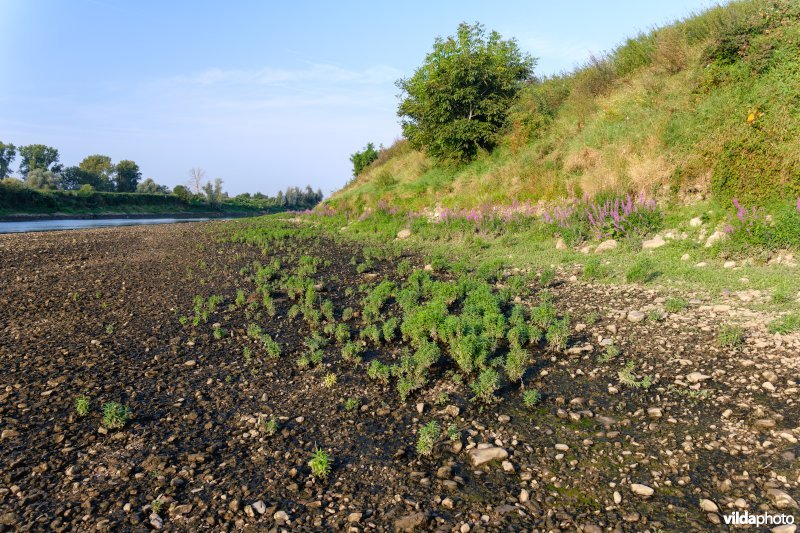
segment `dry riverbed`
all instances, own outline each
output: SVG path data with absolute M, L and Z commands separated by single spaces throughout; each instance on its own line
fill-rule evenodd
M 497 403 L 483 408 L 471 400 L 468 386 L 440 378 L 402 404 L 393 388 L 368 379 L 364 366 L 341 360 L 340 347 L 329 345 L 321 367 L 300 370 L 295 362 L 309 331 L 301 318 L 288 318 L 290 302 L 277 296 L 275 316 L 263 327 L 283 349 L 279 359 L 246 360 L 246 323 L 227 307 L 235 299 L 241 269 L 270 254 L 251 246 L 219 242 L 211 231 L 219 223 L 185 224 L 0 236 L 0 455 L 0 530 L 235 530 L 436 530 L 645 531 L 724 530 L 722 515 L 734 512 L 800 514 L 800 444 L 800 336 L 770 336 L 765 327 L 768 317 L 741 307 L 741 298 L 715 302 L 700 294 L 680 295 L 689 305 L 672 313 L 663 308 L 669 296 L 644 287 L 595 286 L 574 280 L 572 272 L 561 272 L 550 289 L 558 308 L 572 315 L 571 339 L 565 352 L 538 352 L 524 382 L 542 393 L 540 404 L 524 407 L 518 386 L 503 386 Z M 397 271 L 392 260 L 378 260 L 369 272 L 359 272 L 350 258 L 359 253 L 357 245 L 316 237 L 303 243 L 304 252 L 330 260 L 320 268 L 321 292 L 333 301 L 337 317 L 345 307 L 360 308 L 360 295 L 345 291 Z M 195 295 L 222 295 L 226 332 L 216 339 L 210 328 L 181 323 L 180 317 L 190 313 Z M 416 431 L 432 419 L 460 429 L 459 439 L 441 440 L 429 457 L 415 451 Z M 122 430 L 102 427 L 101 405 L 118 401 L 133 412 Z M 307 462 L 317 447 L 329 451 L 333 468 L 326 480 L 313 478 Z M 743 326 L 743 343 L 720 347 L 718 333 L 731 324 Z M 90 399 L 89 414 L 78 417 L 74 403 L 80 395 Z M 337 382 L 324 387 L 324 376 L 334 370 Z M 264 421 L 275 419 L 276 432 L 267 431 Z M 354 409 L 343 404 L 349 397 L 359 401 Z

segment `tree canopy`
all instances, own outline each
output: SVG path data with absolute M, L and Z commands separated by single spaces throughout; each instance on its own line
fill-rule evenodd
M 117 192 L 133 192 L 137 191 L 137 186 L 141 177 L 141 172 L 138 165 L 134 162 L 130 160 L 121 160 L 114 168 L 114 179 Z
M 13 144 L 0 142 L 0 180 L 6 177 L 10 174 L 9 170 L 11 164 L 16 156 L 16 148 Z
M 401 89 L 403 97 L 398 109 L 404 135 L 415 148 L 422 149 L 432 156 L 444 160 L 464 162 L 474 158 L 480 149 L 489 149 L 495 145 L 499 130 L 505 123 L 507 112 L 523 82 L 532 78 L 535 59 L 521 52 L 515 39 L 505 40 L 495 30 L 488 34 L 482 25 L 461 23 L 456 34 L 445 39 L 437 38 L 423 65 L 409 78 L 398 80 L 397 85 Z
M 374 144 L 370 142 L 366 146 L 362 151 L 358 151 L 351 155 L 350 160 L 353 165 L 353 176 L 358 176 L 373 162 L 378 158 L 378 151 L 375 150 Z
M 21 175 L 26 176 L 30 171 L 38 169 L 56 172 L 61 170 L 58 164 L 59 160 L 59 153 L 57 149 L 52 147 L 41 144 L 33 144 L 19 147 L 19 153 L 21 160 L 19 171 Z

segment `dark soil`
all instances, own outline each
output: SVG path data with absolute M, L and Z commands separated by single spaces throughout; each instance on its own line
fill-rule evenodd
M 800 426 L 796 387 L 800 376 L 795 339 L 775 341 L 753 322 L 743 347 L 717 347 L 716 332 L 720 324 L 736 318 L 735 309 L 714 309 L 699 302 L 660 321 L 628 322 L 627 311 L 660 307 L 663 296 L 641 288 L 597 287 L 569 280 L 568 271 L 551 287 L 558 309 L 571 312 L 573 331 L 567 353 L 541 352 L 524 382 L 543 393 L 542 403 L 531 409 L 523 407 L 518 387 L 505 386 L 498 403 L 483 409 L 470 400 L 469 387 L 442 376 L 403 404 L 394 389 L 369 380 L 363 365 L 342 361 L 340 343 L 327 345 L 322 366 L 301 370 L 295 365 L 310 331 L 300 316 L 289 320 L 290 299 L 276 295 L 276 316 L 261 325 L 283 347 L 280 359 L 268 359 L 246 336 L 247 322 L 232 302 L 243 286 L 242 268 L 280 256 L 287 270 L 297 263 L 286 251 L 220 242 L 219 223 L 186 224 L 0 236 L 0 430 L 0 530 L 140 530 L 157 527 L 188 532 L 200 529 L 393 530 L 416 526 L 418 530 L 667 531 L 722 529 L 719 515 L 734 511 L 799 513 L 775 500 L 772 489 L 797 497 Z M 315 235 L 292 243 L 288 249 L 327 260 L 317 270 L 321 294 L 333 301 L 337 319 L 345 307 L 361 310 L 358 286 L 396 277 L 396 260 L 378 260 L 369 272 L 358 273 L 359 245 Z M 461 440 L 441 443 L 430 457 L 419 457 L 414 447 L 418 427 L 433 419 L 461 428 Z M 191 316 L 194 295 L 224 297 L 218 312 L 197 327 L 181 323 L 181 316 Z M 486 443 L 506 449 L 509 460 L 473 468 L 466 450 Z M 108 401 L 128 406 L 134 415 L 121 430 L 103 429 L 101 406 Z M 308 462 L 317 447 L 331 452 L 332 472 L 324 481 L 312 477 Z M 653 378 L 648 389 L 621 385 L 617 374 L 628 360 L 635 362 L 635 375 Z M 600 363 L 601 339 L 612 339 L 622 353 Z M 90 414 L 79 418 L 74 403 L 81 394 L 91 399 Z M 648 499 L 632 492 L 634 482 L 655 489 Z M 270 436 L 262 423 L 274 415 L 278 431 Z M 700 509 L 704 498 L 718 505 L 718 513 Z M 362 407 L 347 411 L 344 400 L 357 397 Z M 392 358 L 396 347 L 364 356 Z M 227 329 L 224 338 L 213 337 L 213 322 Z M 337 374 L 335 386 L 322 386 L 328 372 Z M 695 371 L 707 376 L 695 383 L 687 377 Z

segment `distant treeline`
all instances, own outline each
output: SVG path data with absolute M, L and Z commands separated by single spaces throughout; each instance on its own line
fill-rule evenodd
M 99 210 L 116 207 L 151 207 L 167 210 L 172 206 L 178 209 L 251 210 L 270 211 L 311 209 L 323 199 L 321 190 L 314 191 L 310 188 L 289 187 L 272 197 L 259 193 L 253 194 L 245 193 L 232 198 L 222 189 L 223 179 L 207 180 L 205 171 L 200 168 L 190 168 L 187 185 L 177 185 L 172 189 L 149 178 L 142 181 L 139 166 L 129 159 L 114 164 L 110 157 L 98 154 L 87 156 L 76 166 L 64 167 L 59 161 L 59 151 L 55 148 L 40 144 L 17 147 L 13 144 L 0 142 L 0 209 L 17 212 L 34 211 L 83 210 Z M 18 169 L 19 178 L 11 177 L 11 166 L 18 154 L 21 160 Z

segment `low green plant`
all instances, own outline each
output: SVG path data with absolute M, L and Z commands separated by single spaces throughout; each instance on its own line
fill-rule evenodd
M 626 271 L 625 278 L 627 283 L 646 283 L 653 280 L 658 275 L 655 269 L 655 265 L 652 259 L 648 257 L 639 257 L 630 268 Z
M 768 324 L 768 329 L 770 333 L 784 335 L 800 330 L 800 313 L 791 313 L 793 314 L 788 314 L 773 320 Z
M 618 378 L 621 384 L 639 389 L 648 389 L 652 384 L 652 378 L 646 375 L 641 378 L 643 379 L 637 379 L 635 373 L 635 365 L 633 361 L 629 361 L 618 373 Z
M 603 353 L 597 358 L 598 363 L 604 363 L 608 362 L 612 360 L 620 355 L 621 351 L 617 346 L 612 344 L 612 345 L 607 346 Z
M 522 395 L 523 403 L 526 407 L 531 408 L 538 404 L 541 400 L 541 396 L 540 392 L 536 389 L 526 389 Z
M 163 503 L 160 499 L 156 499 L 151 502 L 151 508 L 152 512 L 156 514 L 160 514 L 163 508 Z
M 663 314 L 660 309 L 652 309 L 647 312 L 647 318 L 649 321 L 656 322 L 660 322 L 664 318 Z
M 439 424 L 435 421 L 431 421 L 420 428 L 417 435 L 416 449 L 419 455 L 428 456 L 432 454 L 434 448 L 440 437 L 441 432 Z
M 331 471 L 332 467 L 331 457 L 328 452 L 319 448 L 316 448 L 312 455 L 311 459 L 308 463 L 311 469 L 312 474 L 315 478 L 322 479 L 327 478 Z
M 372 360 L 367 369 L 367 374 L 370 379 L 376 380 L 386 384 L 389 382 L 391 374 L 391 368 L 377 360 Z
M 353 411 L 359 408 L 361 404 L 360 398 L 355 397 L 349 397 L 344 403 L 345 411 Z
M 446 429 L 446 437 L 451 441 L 455 441 L 460 439 L 461 435 L 461 431 L 455 423 L 450 423 Z
M 668 298 L 664 304 L 664 308 L 666 312 L 673 313 L 677 313 L 682 311 L 686 308 L 687 304 L 686 300 L 679 298 Z
M 717 342 L 719 346 L 724 347 L 732 348 L 740 346 L 743 344 L 745 336 L 743 328 L 740 326 L 725 324 L 720 327 L 717 334 Z
M 335 386 L 337 382 L 337 377 L 335 373 L 329 373 L 324 376 L 323 381 L 323 385 L 327 388 L 331 388 Z
M 570 320 L 569 315 L 565 315 L 560 319 L 556 320 L 547 328 L 546 339 L 550 349 L 556 351 L 563 350 L 566 348 L 569 337 L 569 328 Z
M 278 419 L 273 415 L 268 418 L 260 416 L 258 420 L 258 425 L 260 429 L 265 435 L 270 436 L 274 435 L 278 429 Z
M 103 415 L 102 422 L 105 427 L 109 429 L 119 429 L 125 426 L 131 414 L 128 408 L 117 402 L 109 402 L 103 405 Z
M 481 372 L 478 376 L 470 385 L 472 390 L 475 395 L 475 400 L 480 401 L 487 404 L 492 402 L 496 399 L 495 392 L 499 385 L 500 376 L 493 368 L 487 368 Z
M 347 361 L 359 362 L 364 351 L 364 346 L 359 342 L 349 341 L 342 347 L 342 358 Z
M 227 336 L 227 332 L 223 327 L 219 326 L 215 326 L 213 329 L 213 336 L 215 340 L 220 340 L 226 337 Z
M 76 398 L 75 403 L 75 408 L 76 412 L 79 417 L 84 417 L 88 414 L 90 407 L 90 401 L 88 397 L 81 395 Z

